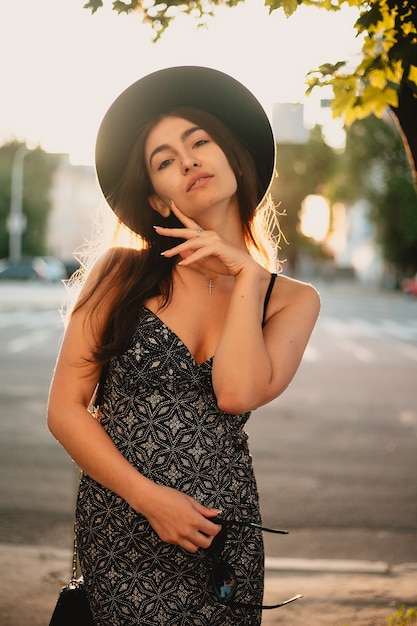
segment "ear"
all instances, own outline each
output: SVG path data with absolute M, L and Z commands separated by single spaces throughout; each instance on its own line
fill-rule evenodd
M 162 216 L 166 218 L 171 214 L 171 210 L 160 197 L 155 194 L 148 197 L 149 203 L 153 210 L 154 210 Z

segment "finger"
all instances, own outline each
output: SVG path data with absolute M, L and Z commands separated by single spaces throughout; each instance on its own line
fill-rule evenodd
M 173 212 L 176 216 L 186 227 L 192 229 L 190 230 L 202 232 L 203 229 L 191 218 L 185 215 L 178 207 L 172 199 L 171 201 L 171 208 Z
M 202 228 L 197 226 L 193 228 L 168 228 L 156 225 L 152 228 L 160 235 L 165 236 L 182 239 L 192 239 L 198 237 L 204 232 Z
M 170 202 L 170 206 L 171 210 L 174 214 L 184 225 L 185 226 L 187 226 L 187 223 L 191 221 L 189 217 L 184 214 L 175 203 L 172 199 Z
M 179 265 L 190 265 L 199 261 L 209 262 L 217 260 L 218 256 L 215 249 L 211 246 L 206 246 L 203 248 L 196 248 L 192 246 L 188 246 L 178 252 L 182 257 L 181 261 L 179 261 Z M 222 262 L 222 271 L 219 273 L 227 273 L 227 268 Z M 167 255 L 170 256 L 175 256 L 173 255 Z M 184 254 L 187 252 L 189 254 Z
M 197 547 L 197 548 L 201 548 L 206 549 L 210 546 L 213 539 L 213 536 L 207 536 L 206 534 L 202 533 L 197 533 L 197 535 L 192 537 L 189 541 Z
M 214 537 L 220 532 L 221 528 L 221 524 L 216 523 L 211 521 L 207 518 L 207 524 L 206 524 L 202 527 L 200 532 L 204 534 L 204 535 L 208 540 L 208 544 L 209 546 L 211 542 Z M 201 546 L 204 547 L 209 547 L 207 546 Z
M 173 200 L 172 201 L 171 199 L 170 204 L 171 209 L 174 213 L 182 222 L 186 224 L 188 222 L 193 222 L 193 220 L 183 213 Z
M 205 532 L 199 531 L 196 532 L 191 535 L 183 540 L 184 542 L 187 541 L 199 548 L 207 549 L 211 544 L 214 538 L 221 530 L 221 525 L 212 524 L 215 528 L 213 533 L 212 530 L 209 534 Z
M 203 516 L 209 519 L 212 518 L 214 518 L 219 516 L 224 512 L 220 509 L 209 509 L 205 507 L 204 506 L 204 510 L 202 512 Z
M 161 255 L 168 258 L 173 257 L 177 255 L 182 255 L 185 253 L 196 254 L 199 250 L 201 254 L 201 258 L 203 258 L 211 255 L 214 249 L 213 245 L 207 243 L 207 238 L 200 241 L 200 237 L 195 236 L 194 237 L 183 242 L 178 245 L 168 249 L 161 252 Z M 194 258 L 197 260 L 197 257 Z
M 185 540 L 181 543 L 177 545 L 179 545 L 187 551 L 191 553 L 196 553 L 199 548 L 199 546 L 192 542 L 188 540 Z

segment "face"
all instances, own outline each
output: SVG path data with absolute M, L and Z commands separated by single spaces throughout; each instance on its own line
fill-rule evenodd
M 190 217 L 197 217 L 204 209 L 219 207 L 223 212 L 227 207 L 236 207 L 236 193 L 237 187 L 236 178 L 224 153 L 205 130 L 182 118 L 176 117 L 166 117 L 156 124 L 148 136 L 145 146 L 145 157 L 148 171 L 155 194 L 149 199 L 152 207 L 162 213 L 169 214 L 170 201 L 173 200 L 182 211 Z

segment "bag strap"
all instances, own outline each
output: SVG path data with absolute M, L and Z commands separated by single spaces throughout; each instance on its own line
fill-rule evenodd
M 82 576 L 78 578 L 78 546 L 77 535 L 78 523 L 76 518 L 74 524 L 74 534 L 73 543 L 72 566 L 72 577 L 68 585 L 70 587 L 75 588 L 79 588 L 83 584 L 83 580 Z M 79 479 L 80 481 L 83 474 L 82 470 L 80 470 L 80 475 Z
M 103 367 L 100 377 L 90 403 L 88 409 L 92 416 L 100 422 L 103 416 L 100 408 L 103 401 L 104 390 L 105 380 L 106 380 L 109 367 L 109 363 L 106 363 Z
M 108 371 L 109 367 L 109 362 L 107 362 L 103 366 L 98 384 L 95 398 L 94 403 L 95 407 L 100 407 L 101 404 L 103 400 L 104 388 L 104 386 Z
M 74 525 L 74 537 L 73 546 L 72 569 L 72 578 L 70 582 L 73 583 L 77 581 L 78 571 L 78 554 L 77 531 L 77 522 L 75 522 Z

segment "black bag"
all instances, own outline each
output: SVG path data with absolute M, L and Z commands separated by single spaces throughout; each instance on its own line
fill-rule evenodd
M 93 618 L 84 586 L 84 581 L 82 576 L 77 579 L 77 569 L 78 565 L 77 554 L 77 550 L 76 527 L 74 533 L 73 556 L 72 577 L 68 584 L 61 589 L 55 608 L 50 621 L 49 626 L 94 626 Z
M 94 626 L 94 623 L 87 596 L 85 591 L 83 577 L 77 579 L 72 578 L 68 584 L 61 589 L 49 626 Z

